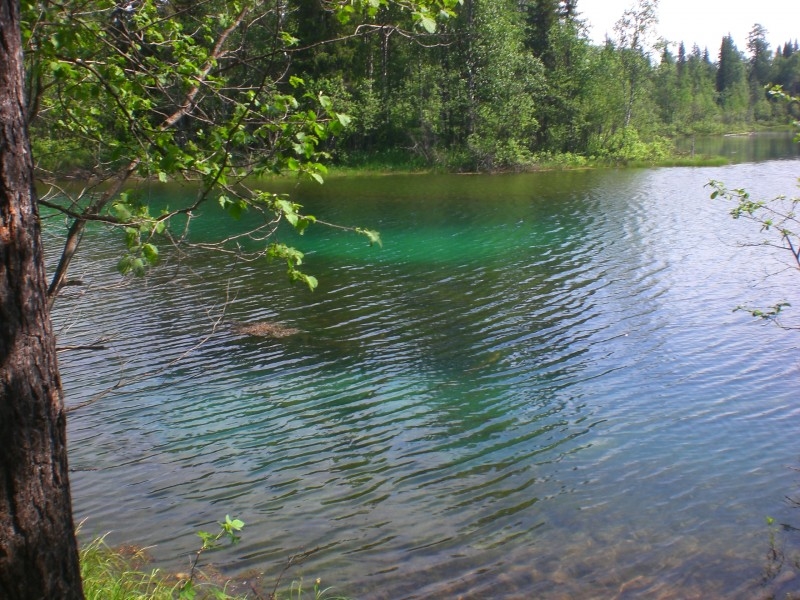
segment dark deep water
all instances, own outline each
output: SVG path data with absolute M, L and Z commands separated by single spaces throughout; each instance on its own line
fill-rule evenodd
M 764 238 L 753 225 L 729 219 L 725 203 L 709 200 L 705 182 L 718 178 L 761 197 L 795 193 L 800 159 L 723 167 L 593 171 L 494 176 L 398 176 L 333 179 L 321 187 L 303 186 L 298 197 L 318 218 L 379 229 L 385 246 L 373 249 L 361 238 L 317 227 L 295 241 L 307 254 L 307 271 L 321 280 L 317 292 L 288 286 L 278 264 L 231 265 L 220 255 L 172 256 L 146 279 L 122 282 L 113 267 L 122 250 L 115 238 L 99 230 L 87 238 L 73 275 L 88 282 L 59 300 L 55 317 L 62 345 L 110 338 L 106 352 L 62 352 L 60 357 L 68 404 L 75 404 L 123 380 L 127 385 L 69 416 L 74 505 L 86 536 L 110 532 L 109 542 L 153 545 L 158 565 L 184 571 L 198 538 L 193 533 L 230 513 L 247 522 L 240 545 L 209 556 L 228 576 L 265 571 L 270 582 L 288 556 L 304 549 L 321 549 L 290 577 L 317 578 L 352 598 L 751 598 L 800 589 L 790 558 L 800 552 L 798 534 L 778 528 L 777 539 L 785 548 L 786 566 L 770 579 L 768 518 L 800 528 L 800 513 L 785 500 L 798 491 L 800 404 L 799 333 L 760 323 L 734 307 L 790 301 L 799 307 L 796 271 L 784 268 L 780 252 L 741 244 Z M 230 321 L 278 320 L 304 331 L 279 341 L 238 335 Z M 213 237 L 226 222 L 217 220 L 196 235 Z M 213 329 L 226 303 L 225 320 Z

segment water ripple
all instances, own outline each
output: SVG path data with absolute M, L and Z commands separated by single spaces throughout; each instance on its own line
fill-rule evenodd
M 82 294 L 62 299 L 55 316 L 63 344 L 107 337 L 109 349 L 102 353 L 64 353 L 61 359 L 69 404 L 123 385 L 70 417 L 75 504 L 79 519 L 88 515 L 90 531 L 116 528 L 120 539 L 159 544 L 157 557 L 179 565 L 194 547 L 192 532 L 229 513 L 247 521 L 243 543 L 217 560 L 231 573 L 272 568 L 303 548 L 320 547 L 306 568 L 352 594 L 371 598 L 480 597 L 487 591 L 506 597 L 609 597 L 623 588 L 663 598 L 681 589 L 717 597 L 749 597 L 748 577 L 760 571 L 763 514 L 780 514 L 800 411 L 793 402 L 797 365 L 790 356 L 796 344 L 785 332 L 760 326 L 732 309 L 752 288 L 755 275 L 740 267 L 739 229 L 726 233 L 726 211 L 704 201 L 703 185 L 716 171 L 664 170 L 569 174 L 570 189 L 560 188 L 556 174 L 469 180 L 448 177 L 451 194 L 435 200 L 411 182 L 403 195 L 390 185 L 378 208 L 385 249 L 368 249 L 358 240 L 309 231 L 302 243 L 321 286 L 315 293 L 284 285 L 273 265 L 233 266 L 205 255 L 179 261 L 165 250 L 165 269 L 115 288 L 114 252 L 103 232 L 91 232 L 81 270 L 90 283 Z M 240 335 L 231 322 L 279 321 L 302 331 L 283 340 Z M 366 209 L 357 195 L 334 203 L 334 220 L 360 223 Z M 772 180 L 793 178 L 792 168 L 769 165 Z M 754 167 L 743 165 L 721 175 L 748 175 Z

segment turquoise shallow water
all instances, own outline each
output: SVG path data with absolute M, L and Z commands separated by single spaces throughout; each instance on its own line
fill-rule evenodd
M 61 353 L 68 403 L 74 404 L 121 381 L 126 385 L 69 416 L 74 503 L 87 535 L 112 531 L 110 541 L 155 545 L 154 556 L 166 566 L 182 570 L 196 544 L 193 532 L 231 513 L 247 523 L 241 544 L 212 558 L 227 575 L 276 574 L 289 554 L 319 548 L 292 576 L 318 577 L 351 597 L 748 598 L 800 587 L 789 568 L 765 579 L 769 538 L 766 516 L 788 526 L 800 520 L 784 497 L 796 492 L 798 457 L 798 334 L 754 321 L 735 306 L 795 300 L 797 272 L 784 267 L 780 254 L 755 245 L 764 236 L 746 223 L 731 221 L 724 204 L 708 200 L 707 180 L 720 179 L 767 197 L 794 191 L 800 161 L 786 160 L 711 169 L 664 169 L 491 176 L 398 176 L 336 180 L 295 190 L 310 212 L 325 220 L 380 229 L 384 248 L 370 247 L 359 237 L 315 227 L 302 238 L 281 234 L 307 252 L 307 270 L 321 280 L 317 292 L 287 286 L 278 265 L 255 263 L 233 266 L 224 255 L 166 253 L 165 264 L 145 279 L 122 282 L 112 269 L 120 249 L 105 232 L 92 232 L 74 274 L 88 283 L 60 299 L 55 316 L 62 343 L 107 338 L 108 351 Z M 303 331 L 279 341 L 236 334 L 231 321 L 277 320 Z M 226 222 L 215 218 L 196 240 L 222 235 Z M 788 557 L 797 545 L 790 530 L 777 532 Z

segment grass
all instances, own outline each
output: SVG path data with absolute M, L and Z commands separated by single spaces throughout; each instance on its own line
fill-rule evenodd
M 171 600 L 179 595 L 181 582 L 169 584 L 157 569 L 145 572 L 140 569 L 147 563 L 147 558 L 143 549 L 113 550 L 106 545 L 103 537 L 93 540 L 82 548 L 80 554 L 81 572 L 86 600 Z
M 662 156 L 640 160 L 615 157 L 587 157 L 571 153 L 553 153 L 545 152 L 534 155 L 531 161 L 527 163 L 509 167 L 505 170 L 519 172 L 531 172 L 557 170 L 593 169 L 628 167 L 634 168 L 649 167 L 681 167 L 720 166 L 729 164 L 729 158 L 722 156 L 695 155 L 691 156 L 685 153 L 669 152 Z M 372 154 L 366 153 L 348 155 L 338 162 L 330 166 L 329 173 L 331 177 L 386 174 L 456 173 L 464 171 L 465 163 L 458 163 L 458 157 L 441 157 L 441 161 L 430 164 L 419 158 L 397 150 L 380 152 Z
M 149 560 L 145 549 L 127 546 L 116 550 L 106 544 L 104 537 L 99 537 L 83 546 L 80 552 L 81 572 L 86 600 L 200 600 L 204 599 L 227 600 L 246 600 L 249 596 L 237 594 L 229 596 L 224 585 L 220 585 L 201 575 L 192 583 L 190 592 L 184 591 L 186 580 L 177 575 L 168 575 L 157 569 L 146 570 Z M 322 589 L 318 578 L 310 588 L 304 587 L 302 580 L 293 581 L 287 590 L 263 596 L 255 595 L 249 600 L 347 600 L 343 597 L 330 595 L 330 588 Z
M 697 167 L 724 166 L 730 164 L 730 159 L 720 156 L 704 156 L 698 155 L 694 157 L 686 156 L 679 156 L 675 156 L 665 158 L 650 162 L 646 161 L 632 161 L 628 162 L 623 166 L 634 167 L 652 167 L 656 166 L 665 167 Z
M 400 149 L 393 149 L 374 152 L 344 152 L 340 153 L 339 161 L 329 167 L 332 172 L 338 174 L 369 173 L 413 173 L 429 171 L 433 168 L 425 159 L 408 150 Z

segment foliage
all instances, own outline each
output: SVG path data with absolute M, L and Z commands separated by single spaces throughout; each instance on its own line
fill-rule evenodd
M 42 179 L 52 187 L 41 203 L 66 215 L 69 231 L 49 292 L 52 301 L 65 281 L 67 270 L 87 222 L 99 222 L 122 230 L 127 252 L 118 264 L 121 272 L 139 274 L 159 260 L 158 244 L 190 242 L 187 226 L 206 202 L 217 201 L 234 219 L 247 215 L 252 229 L 233 240 L 220 241 L 219 247 L 237 254 L 243 238 L 263 245 L 255 255 L 285 259 L 290 280 L 303 282 L 313 289 L 316 279 L 299 271 L 303 254 L 272 242 L 279 223 L 284 221 L 301 233 L 317 219 L 302 213 L 300 204 L 252 187 L 253 178 L 272 173 L 288 173 L 322 182 L 330 155 L 324 145 L 343 133 L 352 119 L 335 105 L 333 98 L 298 74 L 289 74 L 298 40 L 287 28 L 286 8 L 281 1 L 209 2 L 197 5 L 158 0 L 142 0 L 122 5 L 113 0 L 82 2 L 23 2 L 31 129 Z M 154 211 L 131 191 L 141 179 L 193 181 L 200 191 L 190 203 Z M 458 0 L 423 0 L 391 3 L 407 12 L 414 26 L 429 34 L 435 30 L 435 18 L 452 17 Z M 370 0 L 331 4 L 342 23 L 378 17 L 389 9 L 389 0 Z M 85 185 L 73 194 L 56 185 L 58 173 L 47 173 L 46 167 L 72 168 L 69 157 L 79 147 L 88 160 L 79 171 Z M 180 215 L 182 228 L 172 226 Z
M 497 1 L 490 3 L 480 3 L 476 5 L 472 26 L 472 88 L 470 112 L 473 117 L 467 143 L 475 167 L 486 170 L 530 163 L 533 137 L 539 126 L 536 116 L 536 102 L 544 87 L 543 69 L 540 61 L 524 49 L 523 29 L 512 19 L 514 2 Z
M 641 140 L 637 131 L 632 126 L 623 129 L 606 140 L 603 147 L 597 149 L 595 156 L 600 159 L 624 163 L 658 163 L 672 155 L 672 144 L 666 139 L 659 137 L 647 142 Z
M 761 27 L 755 24 L 746 41 L 749 58 L 740 53 L 730 35 L 722 39 L 719 55 L 656 41 L 657 1 L 641 0 L 619 18 L 613 39 L 598 47 L 590 43 L 576 3 L 539 0 L 485 2 L 476 0 L 364 1 L 320 3 L 299 1 L 232 4 L 215 0 L 191 8 L 174 0 L 136 1 L 126 13 L 110 0 L 92 0 L 81 13 L 73 3 L 37 2 L 27 1 L 32 128 L 39 168 L 93 177 L 87 193 L 58 204 L 89 218 L 125 228 L 105 201 L 102 210 L 92 208 L 91 192 L 99 189 L 101 173 L 130 181 L 140 177 L 191 179 L 204 185 L 197 204 L 227 196 L 232 212 L 262 224 L 257 239 L 285 218 L 278 205 L 261 206 L 240 183 L 260 174 L 285 173 L 322 180 L 327 164 L 358 166 L 386 156 L 411 168 L 501 169 L 534 167 L 535 156 L 563 152 L 608 160 L 640 160 L 642 147 L 629 144 L 631 127 L 640 140 L 655 141 L 661 137 L 752 129 L 755 123 L 780 123 L 797 110 L 762 93 L 764 84 L 781 84 L 791 93 L 800 83 L 800 55 L 790 42 L 773 55 Z M 159 245 L 142 232 L 140 244 L 135 236 L 128 237 L 130 256 L 120 264 L 134 273 L 151 264 L 142 244 Z M 168 238 L 174 217 L 197 206 L 170 207 L 172 213 L 135 216 L 163 220 Z
M 793 263 L 800 269 L 800 217 L 797 213 L 797 209 L 800 204 L 800 197 L 779 196 L 770 200 L 754 200 L 746 189 L 728 189 L 723 182 L 713 180 L 708 184 L 713 190 L 711 194 L 712 199 L 719 197 L 733 202 L 734 206 L 729 213 L 735 219 L 747 219 L 759 225 L 760 231 L 768 233 L 771 237 L 764 241 L 765 245 L 778 247 L 786 250 L 791 253 Z
M 554 153 L 544 152 L 534 154 L 533 160 L 540 168 L 580 168 L 590 166 L 589 160 L 584 156 L 567 152 Z
M 149 560 L 144 549 L 139 548 L 115 549 L 108 546 L 104 537 L 98 537 L 86 544 L 81 550 L 81 571 L 86 600 L 174 600 L 181 597 L 181 590 L 185 583 L 157 569 L 144 570 Z M 347 600 L 344 596 L 333 594 L 331 587 L 323 588 L 319 577 L 309 589 L 304 586 L 302 579 L 292 581 L 288 587 L 274 594 L 274 600 L 301 600 L 306 597 L 315 600 Z M 208 581 L 204 581 L 193 586 L 197 598 L 236 600 L 244 600 L 248 596 L 230 595 L 225 588 Z
M 131 548 L 113 549 L 106 544 L 105 537 L 99 537 L 91 541 L 81 548 L 80 555 L 81 573 L 86 600 L 171 600 L 189 598 L 213 598 L 217 600 L 236 600 L 240 596 L 230 596 L 224 588 L 208 581 L 196 582 L 189 582 L 171 577 L 157 569 L 143 570 L 149 561 L 145 548 Z
M 195 554 L 191 566 L 189 575 L 185 582 L 180 585 L 180 600 L 194 600 L 197 596 L 198 592 L 195 585 L 195 579 L 198 562 L 202 554 L 208 551 L 217 549 L 221 547 L 220 540 L 225 537 L 232 544 L 236 544 L 240 540 L 238 533 L 244 526 L 244 522 L 238 519 L 232 519 L 226 514 L 225 521 L 218 523 L 220 529 L 215 533 L 206 532 L 201 530 L 197 532 L 198 537 L 202 540 L 202 544 Z M 219 598 L 225 598 L 225 594 L 220 594 Z

